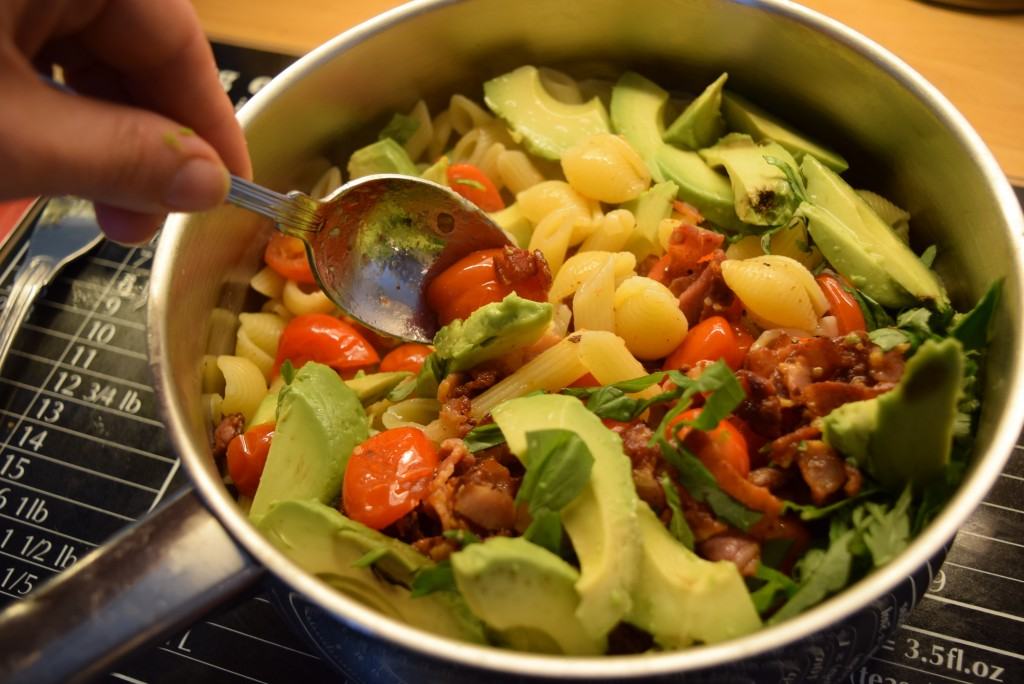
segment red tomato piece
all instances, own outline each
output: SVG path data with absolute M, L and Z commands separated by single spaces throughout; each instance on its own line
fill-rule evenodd
M 484 211 L 491 212 L 502 210 L 505 206 L 503 199 L 492 181 L 482 170 L 471 164 L 462 163 L 449 165 L 446 173 L 448 184 L 453 190 Z
M 853 332 L 866 330 L 866 323 L 861 309 L 856 299 L 849 293 L 841 280 L 834 275 L 823 273 L 815 278 L 829 305 L 830 311 L 837 321 L 839 334 L 844 335 Z
M 501 249 L 490 249 L 474 252 L 464 257 L 430 281 L 426 291 L 427 304 L 437 315 L 441 325 L 445 325 L 456 319 L 464 319 L 477 309 L 489 303 L 500 301 L 514 290 L 511 285 L 500 282 L 495 268 L 494 259 L 501 253 Z
M 692 446 L 699 457 L 703 451 L 718 460 L 724 461 L 745 478 L 749 473 L 750 464 L 746 440 L 740 431 L 727 419 L 723 419 L 711 430 L 704 432 L 697 431 L 689 427 L 683 427 L 678 432 L 679 442 L 686 442 L 688 446 Z M 691 408 L 681 413 L 669 423 L 667 437 L 672 438 L 675 425 L 681 422 L 694 420 L 701 414 L 702 408 Z
M 365 338 L 351 325 L 333 316 L 325 314 L 304 314 L 290 320 L 281 335 L 272 375 L 277 375 L 284 361 L 288 360 L 297 368 L 309 361 L 316 361 L 342 372 L 376 364 L 379 360 L 378 354 Z
M 746 479 L 750 468 L 749 452 L 743 434 L 725 418 L 712 430 L 703 432 L 687 427 L 680 429 L 678 439 L 686 444 L 710 472 L 723 491 L 752 510 L 760 511 L 774 517 L 782 512 L 782 502 L 766 488 L 755 485 Z M 672 425 L 682 421 L 693 421 L 700 413 L 701 409 L 688 409 L 673 420 L 669 428 L 670 438 L 673 432 Z
M 280 233 L 275 233 L 265 249 L 264 258 L 267 265 L 284 278 L 290 279 L 302 284 L 312 285 L 316 284 L 307 256 L 304 243 L 300 239 Z
M 401 427 L 378 433 L 355 448 L 348 462 L 343 483 L 342 499 L 345 515 L 376 530 L 387 527 L 414 509 L 428 493 L 428 487 L 438 465 L 438 454 L 434 445 L 421 430 L 409 427 Z
M 425 359 L 432 353 L 432 349 L 424 344 L 407 343 L 399 346 L 387 353 L 381 361 L 380 368 L 382 372 L 405 371 L 413 373 L 418 373 L 422 367 Z
M 712 316 L 700 322 L 689 331 L 681 344 L 666 358 L 663 368 L 667 370 L 690 368 L 694 366 L 700 361 L 715 361 L 722 359 L 733 370 L 738 370 L 742 365 L 753 338 L 745 332 L 735 329 L 724 317 Z
M 269 422 L 253 426 L 248 430 L 232 439 L 227 448 L 227 465 L 229 474 L 240 494 L 250 497 L 254 496 L 262 475 L 275 429 L 275 422 Z

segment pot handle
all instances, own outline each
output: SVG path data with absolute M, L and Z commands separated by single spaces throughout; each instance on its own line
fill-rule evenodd
M 119 534 L 23 600 L 12 603 L 0 616 L 0 681 L 10 684 L 38 684 L 85 681 L 109 671 L 117 659 L 145 644 L 169 636 L 258 582 L 264 569 L 242 550 L 192 490 L 186 490 Z

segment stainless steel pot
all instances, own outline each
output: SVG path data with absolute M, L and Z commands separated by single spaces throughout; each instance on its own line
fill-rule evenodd
M 281 189 L 307 186 L 327 162 L 368 139 L 369 125 L 423 97 L 438 104 L 451 92 L 478 94 L 481 80 L 523 63 L 566 64 L 594 70 L 638 69 L 663 84 L 696 89 L 723 71 L 730 72 L 730 85 L 834 146 L 850 159 L 857 183 L 881 191 L 912 211 L 917 239 L 939 245 L 938 267 L 960 307 L 971 304 L 995 277 L 1006 277 L 1005 294 L 990 355 L 974 461 L 961 488 L 939 518 L 898 559 L 823 604 L 786 623 L 731 642 L 654 656 L 567 659 L 529 655 L 453 642 L 406 626 L 365 608 L 304 573 L 262 538 L 233 504 L 213 463 L 200 398 L 200 364 L 203 354 L 228 351 L 234 330 L 221 328 L 216 308 L 240 311 L 269 230 L 259 219 L 231 208 L 168 220 L 159 248 L 150 286 L 150 357 L 169 432 L 196 488 L 43 591 L 9 610 L 0 627 L 0 680 L 63 681 L 101 671 L 122 651 L 180 626 L 266 575 L 286 612 L 332 663 L 360 680 L 390 682 L 568 679 L 620 681 L 630 679 L 705 681 L 838 681 L 861 664 L 921 595 L 947 543 L 996 479 L 1012 449 L 1024 416 L 1022 245 L 1024 222 L 1010 186 L 976 133 L 938 92 L 897 58 L 844 26 L 785 0 L 591 0 L 584 4 L 541 0 L 425 0 L 410 3 L 341 35 L 302 59 L 254 97 L 239 114 L 248 135 L 257 181 Z M 56 615 L 65 624 L 59 629 L 43 621 Z

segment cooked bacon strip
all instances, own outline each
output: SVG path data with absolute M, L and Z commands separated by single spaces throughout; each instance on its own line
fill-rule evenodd
M 454 509 L 456 513 L 482 529 L 492 531 L 511 529 L 515 526 L 517 512 L 514 499 L 518 484 L 513 478 L 507 468 L 493 459 L 477 460 L 461 477 L 462 484 L 456 489 Z
M 499 282 L 510 286 L 521 296 L 538 301 L 546 301 L 548 292 L 552 283 L 552 273 L 543 255 L 538 249 L 531 252 L 508 245 L 504 247 L 503 251 L 494 258 L 495 273 Z
M 738 533 L 725 533 L 711 538 L 701 543 L 697 547 L 698 554 L 707 560 L 716 561 L 725 560 L 734 563 L 743 576 L 753 576 L 759 566 L 761 551 L 760 545 L 756 540 Z
M 224 416 L 213 432 L 213 439 L 212 452 L 215 460 L 221 460 L 226 454 L 228 444 L 237 436 L 243 433 L 245 420 L 243 414 L 239 413 L 233 413 Z
M 810 440 L 803 443 L 803 448 L 798 451 L 797 458 L 797 465 L 805 481 L 810 489 L 812 500 L 817 505 L 823 505 L 833 494 L 841 489 L 847 480 L 847 474 L 844 462 L 829 445 L 819 440 Z

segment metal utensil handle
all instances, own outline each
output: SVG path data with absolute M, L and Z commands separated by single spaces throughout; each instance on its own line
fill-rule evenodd
M 108 671 L 118 658 L 146 643 L 166 637 L 187 626 L 213 608 L 257 583 L 263 571 L 233 540 L 192 491 L 185 491 L 134 525 L 23 600 L 10 605 L 0 616 L 0 681 L 10 684 L 41 684 L 84 681 Z
M 256 212 L 273 220 L 283 232 L 294 235 L 315 232 L 319 229 L 320 219 L 318 213 L 318 203 L 310 197 L 300 192 L 292 192 L 285 195 L 232 175 L 227 201 L 240 207 Z
M 12 285 L 6 303 L 0 315 L 0 370 L 2 368 L 18 331 L 31 308 L 33 302 L 50 278 L 56 263 L 53 258 L 45 256 L 36 256 L 31 258 L 20 268 Z

